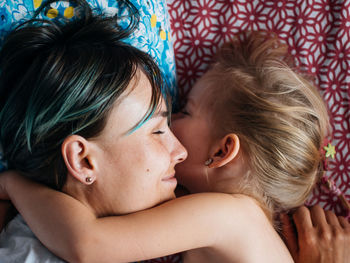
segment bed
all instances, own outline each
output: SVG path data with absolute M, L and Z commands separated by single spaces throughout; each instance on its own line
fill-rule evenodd
M 340 199 L 350 199 L 350 103 L 350 0 L 283 0 L 279 1 L 267 0 L 254 1 L 234 0 L 170 0 L 166 1 L 134 0 L 139 7 L 148 7 L 143 11 L 142 28 L 136 35 L 138 41 L 132 43 L 146 51 L 156 58 L 169 80 L 169 87 L 174 95 L 183 98 L 189 91 L 194 82 L 205 72 L 213 55 L 219 46 L 239 32 L 247 30 L 266 30 L 275 32 L 280 38 L 288 44 L 290 53 L 295 59 L 296 65 L 308 71 L 314 78 L 315 82 L 328 106 L 331 118 L 333 130 L 331 145 L 335 150 L 334 159 L 329 158 L 324 183 L 320 183 L 314 190 L 307 203 L 310 205 L 319 204 L 326 209 L 335 211 L 339 215 L 347 215 L 347 211 Z M 25 19 L 24 13 L 35 10 L 41 2 L 40 0 L 8 0 L 0 2 L 0 33 L 2 37 L 11 27 L 11 22 Z M 110 0 L 89 0 L 91 4 L 106 10 L 113 11 L 115 2 Z M 158 259 L 150 260 L 145 262 L 180 262 L 180 255 L 174 255 Z M 55 5 L 56 14 L 69 15 L 66 5 Z M 5 162 L 0 167 L 4 168 Z

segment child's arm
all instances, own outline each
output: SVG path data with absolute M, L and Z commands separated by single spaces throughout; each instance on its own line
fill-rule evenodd
M 96 219 L 93 213 L 80 202 L 67 195 L 29 181 L 19 176 L 8 174 L 8 176 L 0 176 L 0 182 L 4 187 L 12 201 L 39 239 L 53 252 L 67 261 L 80 262 L 125 262 L 157 257 L 201 247 L 215 247 L 216 243 L 227 242 L 222 237 L 228 230 L 231 235 L 230 239 L 232 248 L 239 248 L 244 239 L 248 237 L 247 230 L 254 231 L 258 228 L 267 228 L 264 224 L 260 225 L 262 211 L 258 210 L 254 202 L 244 196 L 234 198 L 230 195 L 222 194 L 201 194 L 188 196 L 170 201 L 157 207 L 129 215 Z M 243 251 L 237 251 L 238 255 Z

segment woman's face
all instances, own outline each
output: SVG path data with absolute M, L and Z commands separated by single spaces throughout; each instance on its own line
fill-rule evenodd
M 205 91 L 207 87 L 206 81 L 201 77 L 194 86 L 188 96 L 187 102 L 182 112 L 174 115 L 172 122 L 172 130 L 176 136 L 186 148 L 188 152 L 188 158 L 180 164 L 176 166 L 176 176 L 180 184 L 184 186 L 192 193 L 209 191 L 210 187 L 207 174 L 207 167 L 204 163 L 210 158 L 210 146 L 213 138 L 209 124 L 210 122 L 206 107 L 202 104 L 209 99 L 205 95 Z
M 98 172 L 99 176 L 94 183 L 99 189 L 100 202 L 105 214 L 123 214 L 145 209 L 174 198 L 174 190 L 177 184 L 175 177 L 175 165 L 187 158 L 187 153 L 185 149 L 176 138 L 168 126 L 167 109 L 164 100 L 151 118 L 135 131 L 130 132 L 143 118 L 149 107 L 151 96 L 151 87 L 147 77 L 139 71 L 137 81 L 130 84 L 137 86 L 131 91 L 127 91 L 124 98 L 120 98 L 111 112 L 104 130 L 98 137 L 93 139 L 97 149 L 99 158 Z

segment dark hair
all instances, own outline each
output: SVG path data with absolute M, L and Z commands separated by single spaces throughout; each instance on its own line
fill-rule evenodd
M 163 81 L 158 67 L 149 55 L 123 42 L 135 28 L 138 15 L 128 0 L 124 2 L 130 10 L 130 25 L 125 29 L 121 29 L 117 23 L 118 17 L 106 17 L 102 15 L 94 15 L 86 1 L 76 0 L 81 12 L 79 17 L 67 22 L 33 19 L 16 28 L 7 38 L 0 53 L 0 138 L 9 169 L 14 169 L 24 172 L 27 177 L 56 189 L 61 189 L 65 182 L 67 170 L 61 155 L 60 147 L 66 137 L 73 134 L 78 134 L 86 138 L 97 136 L 103 129 L 110 110 L 117 99 L 126 89 L 138 69 L 143 70 L 152 85 L 152 96 L 149 109 L 141 123 L 154 112 L 162 97 Z M 42 6 L 37 13 L 46 7 Z M 46 5 L 55 1 L 48 1 Z

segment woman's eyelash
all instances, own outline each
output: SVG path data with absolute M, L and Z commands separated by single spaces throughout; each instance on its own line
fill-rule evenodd
M 154 134 L 164 134 L 166 132 L 164 131 L 159 130 L 153 133 Z

